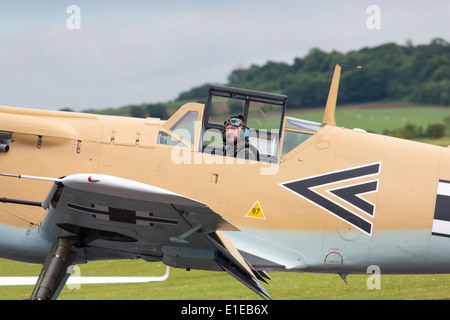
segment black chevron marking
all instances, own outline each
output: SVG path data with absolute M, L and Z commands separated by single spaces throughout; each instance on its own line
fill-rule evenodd
M 374 215 L 375 207 L 373 204 L 365 200 L 358 196 L 358 195 L 375 191 L 377 190 L 378 181 L 371 181 L 366 183 L 354 185 L 342 188 L 331 190 L 332 193 L 350 203 L 361 210 L 372 216 Z
M 328 184 L 335 183 L 351 179 L 360 178 L 380 173 L 380 163 L 373 164 L 325 174 L 283 183 L 281 185 L 302 197 L 351 224 L 371 236 L 372 227 L 372 223 L 364 219 L 322 195 L 314 191 L 313 188 Z M 351 203 L 366 212 L 372 212 L 373 216 L 373 209 L 369 208 L 369 205 L 373 205 L 355 195 L 376 190 L 376 185 L 367 183 L 363 185 L 355 185 L 335 190 L 334 194 Z M 370 190 L 368 191 L 360 191 L 362 190 Z M 377 181 L 372 181 L 376 183 Z

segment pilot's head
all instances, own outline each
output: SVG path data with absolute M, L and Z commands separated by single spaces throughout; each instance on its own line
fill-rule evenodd
M 244 136 L 244 133 L 246 126 L 244 119 L 242 115 L 237 115 L 231 117 L 224 122 L 224 142 L 226 141 L 228 143 L 233 143 L 239 139 L 239 138 Z

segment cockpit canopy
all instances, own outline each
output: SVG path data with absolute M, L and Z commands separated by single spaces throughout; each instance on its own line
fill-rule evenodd
M 183 106 L 163 125 L 158 137 L 158 143 L 184 147 L 188 146 L 197 151 L 209 153 L 211 149 L 221 150 L 224 144 L 223 134 L 224 130 L 224 121 L 235 115 L 242 115 L 249 130 L 249 143 L 258 150 L 259 161 L 273 163 L 278 163 L 279 159 L 283 157 L 323 127 L 321 123 L 313 122 L 285 116 L 287 100 L 287 96 L 278 94 L 267 93 L 250 90 L 214 85 L 210 85 L 206 106 L 190 103 Z
M 231 115 L 241 114 L 244 118 L 246 124 L 249 129 L 249 142 L 258 150 L 260 161 L 276 163 L 279 156 L 279 148 L 280 132 L 282 131 L 287 99 L 287 96 L 242 89 L 214 85 L 210 85 L 208 95 L 203 121 L 202 147 L 222 145 L 223 141 L 222 134 L 224 120 L 228 119 Z

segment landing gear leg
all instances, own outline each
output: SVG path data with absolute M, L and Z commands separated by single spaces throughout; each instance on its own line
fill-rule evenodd
M 52 246 L 48 254 L 33 291 L 30 300 L 46 300 L 55 299 L 60 292 L 59 288 L 67 281 L 67 269 L 73 262 L 76 256 L 75 252 L 71 250 L 73 245 L 78 242 L 79 238 L 77 237 L 70 237 L 66 238 L 59 238 L 57 242 Z

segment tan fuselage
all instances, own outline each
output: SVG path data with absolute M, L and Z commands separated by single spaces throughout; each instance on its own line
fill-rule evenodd
M 431 235 L 439 180 L 450 180 L 450 149 L 432 146 L 328 125 L 279 160 L 279 164 L 270 164 L 253 161 L 239 161 L 199 152 L 198 141 L 186 148 L 157 144 L 159 131 L 167 132 L 166 122 L 151 118 L 144 119 L 0 107 L 0 131 L 12 132 L 9 152 L 0 154 L 0 172 L 56 178 L 76 173 L 100 173 L 130 179 L 169 190 L 206 203 L 231 224 L 254 237 L 297 252 L 307 267 L 314 271 L 323 268 L 338 269 L 345 262 L 356 261 L 358 266 L 380 263 L 393 272 L 400 270 L 400 264 L 416 260 L 417 268 L 406 268 L 408 272 L 430 271 L 429 264 L 435 263 L 449 270 L 449 259 L 441 257 L 438 251 L 448 245 L 446 237 L 434 239 Z M 314 192 L 363 218 L 373 226 L 369 235 L 315 203 L 284 188 L 283 183 L 359 167 L 379 162 L 379 172 L 359 178 L 345 179 L 315 188 Z M 41 202 L 49 191 L 52 183 L 43 181 L 21 181 L 0 177 L 0 196 Z M 0 223 L 24 229 L 39 226 L 47 213 L 41 208 L 13 204 L 0 204 Z M 376 207 L 371 217 L 333 194 L 329 190 L 377 180 L 377 190 L 359 196 Z M 253 216 L 249 214 L 257 201 L 263 215 Z M 203 105 L 189 104 L 184 106 L 185 110 L 202 110 Z M 174 122 L 183 115 L 183 110 L 170 121 Z

